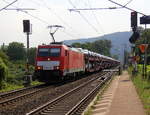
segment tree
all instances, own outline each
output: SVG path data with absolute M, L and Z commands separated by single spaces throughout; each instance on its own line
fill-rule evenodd
M 30 64 L 34 65 L 35 63 L 36 50 L 36 48 L 30 48 L 29 51 L 29 64 Z
M 82 44 L 80 43 L 73 43 L 72 46 L 78 48 L 86 49 L 91 50 L 91 47 L 92 43 L 88 42 Z
M 78 48 L 82 48 L 81 47 L 82 44 L 78 43 L 74 43 L 73 42 L 72 47 Z
M 1 57 L 0 58 L 0 89 L 4 88 L 3 87 L 3 84 L 8 74 L 8 69 L 6 65 L 3 61 Z
M 7 51 L 7 55 L 8 55 L 10 60 L 15 60 L 13 61 L 20 60 L 24 60 L 26 55 L 25 49 L 23 43 L 13 42 L 9 44 Z
M 92 51 L 99 53 L 103 55 L 110 56 L 111 55 L 110 52 L 111 45 L 111 41 L 107 40 L 99 40 L 92 43 Z
M 114 55 L 111 57 L 117 60 L 119 59 L 119 56 L 118 55 Z
M 110 51 L 110 50 L 112 46 L 111 45 L 111 41 L 109 40 L 97 40 L 97 41 L 90 43 L 91 42 L 87 42 L 83 44 L 77 43 L 73 43 L 72 46 L 75 47 L 80 48 L 87 49 L 91 51 L 96 52 L 103 55 L 110 56 L 111 56 Z
M 86 49 L 91 51 L 92 47 L 92 43 L 87 42 L 81 46 L 83 47 L 81 48 Z
M 5 54 L 7 50 L 7 47 L 4 42 L 0 49 L 1 49 L 1 52 L 2 50 Z
M 8 57 L 1 49 L 0 51 L 0 57 L 7 66 L 8 63 Z
M 8 67 L 7 66 L 9 62 L 8 61 L 8 57 L 1 49 L 0 52 L 0 89 L 2 89 L 4 85 L 5 82 L 3 81 L 5 81 L 7 76 L 8 76 Z

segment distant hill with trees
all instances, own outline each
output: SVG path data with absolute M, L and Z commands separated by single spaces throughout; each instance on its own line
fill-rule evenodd
M 75 47 L 85 49 L 89 49 L 87 50 L 91 51 L 107 56 L 111 56 L 110 52 L 111 46 L 112 48 L 111 41 L 109 40 L 98 40 L 94 42 L 89 43 L 91 42 L 81 43 L 73 43 L 72 46 Z
M 122 58 L 123 60 L 123 53 L 125 48 L 129 53 L 131 45 L 129 42 L 129 39 L 132 34 L 132 32 L 127 31 L 125 32 L 118 32 L 110 34 L 109 34 L 102 36 L 95 37 L 91 38 L 78 39 L 72 40 L 64 40 L 63 42 L 66 44 L 70 45 L 74 43 L 85 43 L 90 42 L 88 43 L 94 42 L 98 40 L 110 40 L 111 42 L 112 47 L 111 48 L 111 54 L 114 55 L 118 55 L 120 60 L 123 61 Z

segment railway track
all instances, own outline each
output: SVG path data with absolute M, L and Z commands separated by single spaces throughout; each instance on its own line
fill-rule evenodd
M 81 115 L 85 110 L 89 104 L 95 97 L 99 91 L 99 90 L 102 86 L 102 85 L 106 83 L 107 80 L 108 82 L 107 83 L 108 85 L 111 81 L 112 77 L 110 76 L 112 76 L 117 72 L 109 72 L 111 73 L 108 77 L 104 77 L 106 78 L 96 87 L 92 90 L 91 89 L 91 93 L 90 91 L 88 95 L 87 95 L 80 101 L 69 111 L 64 115 Z M 102 93 L 107 86 L 107 85 L 103 87 L 100 92 Z
M 89 98 L 93 97 L 94 99 L 95 94 L 104 83 L 112 76 L 113 72 L 107 72 L 107 74 L 94 78 L 89 81 L 85 82 L 87 83 L 82 84 L 75 88 L 54 99 L 45 104 L 30 112 L 25 115 L 48 115 L 76 115 L 81 114 L 81 111 L 83 111 L 82 106 L 86 104 L 84 103 L 89 101 Z
M 3 108 L 7 106 L 18 102 L 26 99 L 27 98 L 31 97 L 38 93 L 42 92 L 44 90 L 51 88 L 53 88 L 53 86 L 49 86 L 42 84 L 44 85 L 32 86 L 34 87 L 25 88 L 18 90 L 13 91 L 6 93 L 1 94 L 0 97 L 0 108 Z
M 41 84 L 43 85 L 38 85 L 25 88 L 23 88 L 16 90 L 11 91 L 2 93 L 0 93 L 0 102 L 8 98 L 14 97 L 20 94 L 29 92 L 36 89 L 41 88 L 45 86 L 45 84 Z
M 36 95 L 41 93 L 42 96 L 42 92 L 50 91 L 51 89 L 55 89 L 55 88 L 60 86 L 64 84 L 59 83 L 61 84 L 59 84 L 46 87 L 48 86 L 44 84 L 43 85 L 33 86 L 34 87 L 25 88 L 18 90 L 12 91 L 5 93 L 0 94 L 0 110 L 2 110 L 6 108 L 7 109 L 8 107 L 9 109 L 14 107 L 12 106 L 17 106 L 19 102 L 20 103 L 25 103 L 23 102 L 27 100 L 25 99 L 31 98 L 35 96 L 38 96 Z

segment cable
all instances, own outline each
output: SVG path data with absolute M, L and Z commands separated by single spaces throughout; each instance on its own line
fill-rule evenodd
M 48 24 L 49 26 L 49 23 L 47 21 L 43 20 L 40 18 L 38 18 L 38 17 L 28 13 L 28 12 L 21 11 L 32 17 L 42 22 L 47 25 Z
M 0 9 L 0 11 L 4 10 L 5 9 L 11 5 L 18 1 L 19 0 L 16 0 L 12 2 L 5 6 L 4 8 Z
M 78 38 L 73 35 L 65 31 L 63 31 L 66 35 L 72 38 L 73 38 L 77 39 Z
M 35 0 L 31 0 L 29 1 L 37 5 L 38 6 L 43 6 L 37 2 L 33 1 Z
M 137 11 L 131 8 L 127 7 L 124 5 L 118 3 L 111 0 L 107 0 L 117 5 L 127 9 L 131 11 L 135 11 L 140 14 L 146 16 L 145 14 Z
M 131 0 L 127 2 L 124 6 L 126 6 L 132 2 L 134 0 Z
M 94 16 L 97 23 L 101 29 L 102 32 L 104 33 L 103 36 L 100 36 L 104 39 L 106 39 L 105 34 L 105 32 L 98 20 L 95 14 L 94 14 L 93 10 L 91 10 Z M 89 6 L 91 8 L 93 7 L 90 5 L 90 1 L 88 0 Z
M 56 16 L 61 22 L 69 28 L 74 31 L 74 29 L 67 23 L 58 15 L 55 13 L 57 12 L 55 12 L 50 8 L 48 6 L 45 2 L 45 0 L 42 0 L 46 8 Z
M 26 11 L 22 10 L 21 11 L 18 7 L 14 6 L 13 7 L 20 10 L 16 10 L 22 12 L 38 20 L 46 25 L 50 25 L 49 24 L 47 21 L 43 20 L 42 19 L 31 14 Z M 64 31 L 61 31 L 64 33 L 69 36 L 73 38 L 77 38 L 72 35 Z M 9 2 L 8 2 L 4 0 L 3 0 L 5 3 L 9 4 Z
M 70 11 L 74 11 L 78 12 L 82 11 L 95 10 L 105 10 L 108 9 L 109 10 L 120 9 L 124 7 L 109 7 L 107 8 L 79 8 L 71 9 L 67 9 Z
M 73 7 L 73 8 L 77 8 L 76 7 L 71 1 L 72 0 L 68 0 L 69 2 Z
M 66 25 L 70 28 L 72 27 L 70 26 L 64 21 L 63 20 L 60 16 L 58 16 L 53 10 L 54 15 L 58 18 L 60 19 L 58 20 L 60 20 Z M 44 8 L 45 7 L 50 11 L 52 11 L 52 9 L 48 7 L 44 0 L 42 0 L 44 4 Z M 34 18 L 38 18 L 38 20 L 42 21 L 44 23 L 49 25 L 49 23 L 40 19 L 39 18 L 34 16 L 30 14 L 28 15 L 30 15 L 34 17 Z M 76 37 L 75 37 L 72 35 L 64 31 L 61 31 L 64 33 L 69 36 L 73 38 L 78 38 Z M 41 6 L 38 2 L 38 4 L 34 1 L 32 0 L 32 2 L 37 4 L 37 5 Z
M 20 10 L 16 10 L 22 12 L 38 20 L 47 25 L 49 25 L 49 23 L 44 20 L 40 19 L 40 18 L 35 16 L 31 14 L 26 11 L 22 10 L 15 6 L 12 7 L 16 7 L 15 8 Z M 5 3 L 9 3 L 7 1 L 3 0 Z
M 58 20 L 60 20 L 66 25 L 70 28 L 72 28 L 64 21 L 62 21 L 64 20 L 60 17 L 53 11 L 54 15 L 58 18 L 60 19 Z M 46 7 L 51 13 L 52 9 L 48 7 L 44 0 L 43 0 L 44 6 L 45 7 Z M 72 35 L 64 31 L 61 31 L 64 33 L 69 36 L 73 38 L 78 38 L 76 37 L 75 37 Z M 49 25 L 50 24 L 40 19 L 37 19 L 43 22 L 44 23 Z M 32 1 L 32 2 L 37 4 L 37 5 L 41 6 L 42 5 L 38 4 L 37 3 Z M 33 17 L 38 18 L 38 17 L 33 16 Z M 31 15 L 30 13 L 29 15 Z
M 90 25 L 93 29 L 94 30 L 99 34 L 97 29 L 93 26 L 83 14 L 79 13 L 82 18 Z
M 71 28 L 70 25 L 69 25 L 59 16 L 53 11 L 54 15 L 62 22 L 70 28 Z M 44 0 L 42 0 L 46 7 L 51 13 L 52 9 L 48 7 Z
M 94 12 L 92 11 L 94 10 L 91 11 L 95 19 L 97 24 L 98 24 L 101 29 L 102 32 L 105 33 L 101 25 Z M 90 4 L 90 0 L 88 0 L 89 6 L 91 10 L 92 6 Z
M 79 12 L 78 12 L 82 18 L 86 21 L 88 25 L 91 25 L 89 26 L 99 34 L 97 29 L 87 20 L 89 19 L 86 19 L 84 15 Z M 77 7 L 70 1 L 72 0 L 68 0 L 71 5 L 75 8 Z

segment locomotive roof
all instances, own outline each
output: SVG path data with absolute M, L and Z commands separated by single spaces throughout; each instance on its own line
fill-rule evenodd
M 39 45 L 39 47 L 43 47 L 46 46 L 44 47 L 53 46 L 66 46 L 63 44 L 49 44 L 45 45 L 47 44 L 41 44 L 43 45 Z

